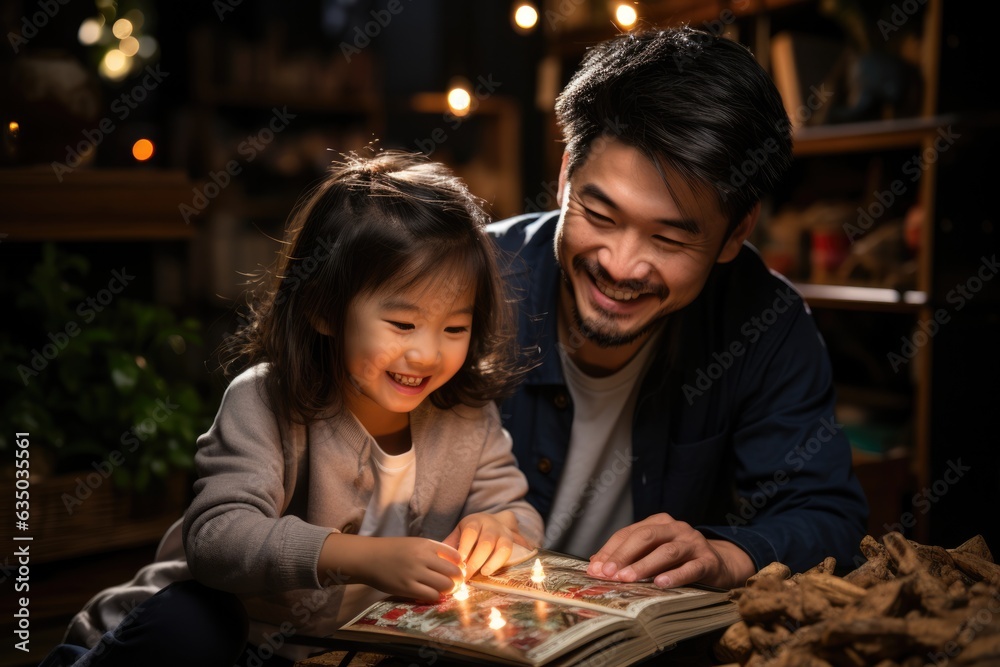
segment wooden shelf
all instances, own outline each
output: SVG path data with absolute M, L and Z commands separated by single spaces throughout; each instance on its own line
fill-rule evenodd
M 137 240 L 186 240 L 195 236 L 195 228 L 185 223 L 179 209 L 181 204 L 191 204 L 194 195 L 191 184 L 183 171 L 78 169 L 63 175 L 61 183 L 50 168 L 0 170 L 0 201 L 4 202 L 0 230 L 7 234 L 6 241 L 114 241 Z
M 208 105 L 252 109 L 268 110 L 274 107 L 281 109 L 286 107 L 295 112 L 320 112 L 343 116 L 368 116 L 376 114 L 378 109 L 377 101 L 358 95 L 353 100 L 342 97 L 325 97 L 321 95 L 310 96 L 297 92 L 275 89 L 254 90 L 240 87 L 220 88 L 207 88 L 201 92 L 200 101 Z
M 925 118 L 913 118 L 832 125 L 799 128 L 794 134 L 794 155 L 799 156 L 887 150 L 905 148 L 919 148 L 925 140 L 932 139 L 938 133 L 938 129 L 957 122 L 958 118 L 951 116 L 937 116 Z
M 804 283 L 794 283 L 795 288 L 800 292 L 807 303 L 812 307 L 835 308 L 858 310 L 873 310 L 885 312 L 910 313 L 918 313 L 926 305 L 927 297 L 925 292 L 914 290 L 901 291 L 893 289 L 853 286 Z

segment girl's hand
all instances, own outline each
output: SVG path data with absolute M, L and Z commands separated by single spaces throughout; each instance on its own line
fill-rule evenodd
M 350 577 L 349 583 L 363 583 L 386 593 L 422 601 L 434 602 L 440 598 L 442 593 L 450 592 L 463 581 L 459 553 L 452 547 L 430 539 L 415 537 L 368 537 L 336 534 L 329 536 L 326 545 L 336 549 L 338 561 L 342 566 L 342 572 Z
M 453 531 L 443 542 L 447 545 L 456 547 L 461 558 L 466 565 L 466 576 L 470 577 L 480 570 L 488 576 L 504 565 L 510 556 L 515 542 L 523 546 L 528 546 L 526 540 L 520 535 L 516 516 L 510 511 L 503 511 L 495 514 L 478 513 L 465 516 Z

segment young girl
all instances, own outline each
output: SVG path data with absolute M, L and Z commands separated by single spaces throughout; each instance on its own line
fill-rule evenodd
M 144 624 L 169 616 L 175 625 L 198 609 L 198 630 L 186 629 L 172 656 L 159 631 L 155 650 L 142 652 L 143 665 L 154 658 L 166 664 L 232 664 L 232 657 L 206 657 L 198 642 L 233 630 L 205 629 L 205 623 L 229 613 L 217 590 L 237 594 L 252 623 L 248 645 L 238 644 L 243 664 L 262 664 L 273 653 L 297 656 L 286 641 L 292 635 L 325 636 L 385 594 L 432 601 L 478 570 L 489 573 L 505 563 L 515 543 L 536 547 L 542 535 L 542 518 L 523 498 L 527 490 L 493 401 L 511 389 L 518 378 L 503 287 L 492 243 L 484 231 L 485 215 L 465 187 L 442 167 L 407 154 L 384 152 L 371 159 L 354 158 L 335 168 L 294 215 L 287 244 L 269 290 L 257 304 L 238 342 L 236 360 L 248 366 L 228 387 L 212 428 L 198 440 L 196 494 L 180 528 L 165 538 L 156 563 L 143 569 L 129 585 L 101 593 L 74 619 L 67 640 L 92 647 L 113 622 L 129 622 L 123 599 L 143 599 L 172 580 L 197 579 L 166 590 L 174 597 L 131 621 Z M 109 633 L 107 650 L 88 664 L 129 652 Z

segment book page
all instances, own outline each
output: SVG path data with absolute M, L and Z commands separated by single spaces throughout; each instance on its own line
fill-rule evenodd
M 654 606 L 669 607 L 656 612 L 679 611 L 727 600 L 728 593 L 711 591 L 689 587 L 662 589 L 651 583 L 627 583 L 600 579 L 586 575 L 587 561 L 541 550 L 538 555 L 545 578 L 539 582 L 532 581 L 534 559 L 500 569 L 492 575 L 477 575 L 469 580 L 469 585 L 478 588 L 497 591 L 514 591 L 530 597 L 575 605 L 584 608 L 598 610 L 628 618 L 637 618 L 644 609 Z
M 421 645 L 422 654 L 429 652 L 472 656 L 486 654 L 512 664 L 541 665 L 624 626 L 620 618 L 594 610 L 530 599 L 513 594 L 471 588 L 467 600 L 458 600 L 450 596 L 433 605 L 390 598 L 375 604 L 336 633 L 334 637 L 359 641 L 377 641 L 381 644 L 396 642 Z M 490 629 L 490 619 L 494 607 L 505 623 L 500 629 Z

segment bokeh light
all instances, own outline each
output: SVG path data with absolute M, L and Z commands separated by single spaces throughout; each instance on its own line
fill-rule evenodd
M 154 153 L 154 145 L 149 139 L 143 138 L 138 140 L 133 144 L 132 151 L 133 157 L 140 162 L 150 159 Z
M 538 13 L 536 9 L 533 5 L 526 3 L 522 3 L 515 9 L 514 20 L 516 26 L 524 30 L 531 30 L 537 23 L 538 17 Z
M 616 20 L 620 25 L 627 28 L 633 26 L 638 19 L 638 15 L 634 7 L 628 4 L 619 4 L 617 7 L 615 12 Z
M 103 21 L 103 17 L 98 18 L 87 18 L 81 24 L 78 30 L 78 40 L 82 45 L 89 46 L 97 43 L 101 36 Z
M 464 87 L 454 87 L 448 92 L 447 99 L 449 108 L 454 115 L 459 116 L 464 116 L 469 113 L 471 105 L 471 95 Z
M 119 39 L 123 39 L 131 35 L 133 30 L 132 22 L 123 18 L 118 20 L 113 24 L 112 31 L 115 37 Z

